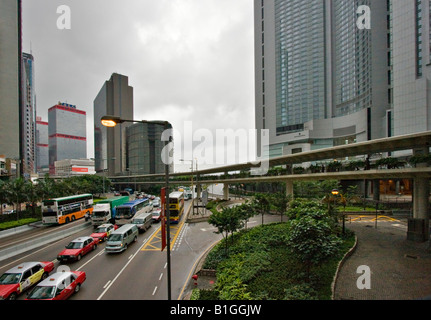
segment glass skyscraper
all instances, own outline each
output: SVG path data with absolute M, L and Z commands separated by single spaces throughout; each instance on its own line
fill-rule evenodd
M 275 50 L 277 58 L 276 62 L 276 87 L 277 135 L 294 131 L 300 131 L 304 129 L 304 123 L 314 119 L 325 118 L 325 92 L 324 88 L 325 72 L 325 38 L 324 11 L 325 7 L 323 1 L 310 1 L 294 0 L 290 1 L 276 0 L 274 4 L 275 8 Z
M 365 32 L 357 27 L 356 22 L 358 18 L 356 11 L 359 5 L 370 5 L 369 1 L 355 1 L 337 0 L 333 2 L 333 23 L 335 27 L 333 36 L 335 49 L 335 67 L 334 71 L 335 83 L 335 116 L 341 116 L 354 113 L 371 106 L 371 50 L 372 46 L 371 39 L 371 32 Z
M 113 73 L 108 81 L 106 81 L 100 90 L 94 101 L 94 134 L 95 156 L 95 168 L 96 172 L 103 172 L 107 170 L 107 174 L 111 175 L 120 174 L 126 172 L 127 166 L 125 129 L 132 124 L 124 123 L 118 125 L 114 128 L 106 128 L 101 123 L 101 117 L 108 115 L 117 116 L 124 119 L 133 119 L 133 87 L 129 86 L 129 80 L 127 76 Z
M 163 126 L 153 123 L 136 123 L 126 128 L 127 154 L 127 169 L 130 174 L 161 174 L 165 173 L 165 165 L 163 162 L 161 156 L 166 143 L 161 139 L 163 131 L 165 130 Z M 173 172 L 173 163 L 170 166 L 170 172 Z M 168 128 L 172 128 L 171 124 Z
M 73 105 L 58 102 L 58 104 L 48 109 L 48 129 L 49 151 L 49 165 L 51 174 L 55 174 L 55 161 L 67 159 L 85 159 L 87 155 L 86 150 L 87 141 L 86 134 L 86 112 L 78 109 Z
M 391 109 L 390 71 L 389 18 L 390 1 L 352 0 L 255 0 L 255 73 L 256 103 L 255 112 L 257 129 L 270 129 L 270 157 L 278 156 L 360 141 L 364 141 L 387 136 L 387 118 L 392 115 L 387 111 Z M 368 6 L 372 13 L 372 29 L 364 29 L 357 26 L 358 15 L 357 10 L 362 5 Z

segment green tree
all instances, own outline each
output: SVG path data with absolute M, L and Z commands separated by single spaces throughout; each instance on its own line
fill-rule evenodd
M 244 222 L 246 226 L 247 220 L 256 215 L 256 213 L 254 207 L 250 202 L 246 201 L 246 202 L 239 206 L 235 207 L 236 212 L 240 220 Z
M 25 191 L 25 180 L 21 177 L 18 178 L 14 180 L 12 180 L 9 184 L 10 195 L 9 202 L 14 203 L 17 211 L 17 218 L 19 217 L 19 213 L 21 210 L 21 204 L 27 200 L 26 198 Z
M 3 215 L 3 204 L 5 203 L 9 203 L 10 194 L 8 186 L 8 183 L 2 180 L 0 180 L 0 211 Z
M 31 206 L 33 215 L 35 214 L 35 210 L 37 205 L 37 201 L 42 200 L 38 194 L 37 191 L 36 187 L 31 180 L 26 180 L 24 186 L 24 191 L 26 198 L 26 202 L 32 203 L 31 204 Z
M 329 193 L 334 189 L 340 189 L 341 187 L 337 180 L 326 180 L 322 181 L 300 181 L 294 183 L 294 190 L 295 198 L 303 198 L 316 199 L 320 199 L 325 196 Z
M 56 189 L 55 180 L 50 178 L 48 174 L 46 174 L 44 178 L 40 179 L 37 179 L 35 185 L 36 192 L 40 200 L 41 199 L 42 200 L 48 198 L 57 196 L 56 195 Z
M 319 265 L 327 259 L 337 253 L 339 244 L 341 241 L 338 237 L 333 234 L 331 226 L 326 219 L 317 220 L 309 215 L 304 215 L 297 219 L 290 220 L 288 239 L 287 245 L 295 257 L 305 265 L 308 278 L 309 278 L 311 267 Z
M 231 207 L 225 207 L 223 210 L 213 213 L 208 220 L 210 224 L 217 228 L 218 231 L 216 233 L 224 235 L 225 247 L 225 253 L 227 256 L 228 248 L 228 239 L 229 233 L 233 233 L 239 229 L 243 226 L 240 214 L 238 214 L 238 209 L 235 207 L 229 208 Z
M 276 193 L 271 196 L 271 202 L 274 207 L 276 211 L 280 215 L 281 223 L 283 220 L 283 215 L 285 215 L 287 208 L 288 205 L 291 200 L 291 198 L 284 193 Z
M 254 208 L 257 212 L 261 214 L 262 220 L 262 225 L 264 222 L 264 214 L 269 212 L 270 208 L 270 204 L 268 195 L 261 193 L 259 193 L 255 195 L 251 203 Z

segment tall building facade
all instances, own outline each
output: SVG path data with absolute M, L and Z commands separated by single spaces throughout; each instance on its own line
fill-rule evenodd
M 395 135 L 399 135 L 430 130 L 431 130 L 431 47 L 430 42 L 431 32 L 430 28 L 431 18 L 431 8 L 429 0 L 414 0 L 410 1 L 392 0 L 391 15 L 391 23 L 392 35 L 390 39 L 392 48 L 391 57 L 393 92 L 393 130 Z
M 161 174 L 165 173 L 165 165 L 162 160 L 162 153 L 166 143 L 161 138 L 162 134 L 165 129 L 162 125 L 151 123 L 137 123 L 126 128 L 127 152 L 127 169 L 132 174 Z M 170 167 L 170 172 L 173 172 L 173 163 Z M 172 124 L 167 127 L 172 128 Z
M 21 124 L 23 141 L 22 142 L 22 162 L 24 175 L 29 175 L 36 172 L 36 102 L 35 83 L 34 60 L 33 55 L 26 53 L 22 53 L 22 59 L 22 86 L 23 84 L 22 93 L 22 111 Z
M 0 115 L 0 153 L 6 157 L 18 160 L 22 160 L 22 150 L 21 143 L 22 139 L 21 122 L 20 122 L 22 110 L 20 106 L 22 102 L 21 91 L 21 70 L 22 66 L 21 49 L 21 0 L 2 0 L 0 3 Z
M 101 123 L 101 117 L 108 115 L 117 116 L 123 119 L 133 119 L 133 87 L 129 86 L 128 77 L 120 74 L 114 73 L 109 80 L 105 82 L 94 101 L 94 123 L 95 167 L 96 172 L 100 172 L 107 171 L 109 175 L 121 174 L 127 171 L 126 143 L 125 130 L 131 123 L 118 124 L 115 128 L 106 128 Z
M 48 126 L 49 148 L 49 159 L 50 173 L 55 173 L 55 169 L 54 165 L 56 161 L 67 159 L 82 159 L 86 158 L 86 111 L 78 110 L 75 105 L 71 105 L 66 103 L 59 103 L 48 110 Z
M 49 150 L 48 127 L 48 122 L 43 121 L 41 117 L 37 117 L 36 122 L 36 172 L 41 173 L 48 173 L 49 165 Z
M 318 0 L 312 1 L 290 0 L 255 0 L 255 112 L 257 129 L 269 129 L 269 156 L 273 157 L 384 137 L 388 135 L 388 119 L 392 106 L 390 85 L 388 81 L 390 52 L 388 37 L 389 33 L 390 1 L 350 0 Z M 358 16 L 357 9 L 362 5 L 368 6 L 372 13 L 372 29 L 366 29 L 357 27 Z

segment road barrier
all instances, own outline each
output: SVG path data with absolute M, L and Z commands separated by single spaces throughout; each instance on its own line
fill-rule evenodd
M 34 249 L 65 238 L 86 228 L 91 225 L 91 221 L 80 224 L 71 227 L 66 230 L 59 230 L 58 232 L 50 233 L 47 235 L 15 245 L 9 247 L 5 249 L 0 250 L 0 261 L 2 261 L 9 258 L 29 251 Z

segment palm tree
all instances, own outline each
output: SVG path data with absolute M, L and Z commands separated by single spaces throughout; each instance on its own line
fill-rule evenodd
M 36 192 L 38 196 L 38 198 L 42 200 L 48 198 L 54 197 L 55 195 L 56 185 L 54 180 L 50 178 L 48 174 L 42 179 L 38 179 L 35 185 Z
M 19 177 L 9 183 L 10 196 L 9 201 L 16 204 L 17 216 L 17 220 L 19 216 L 19 212 L 21 211 L 21 204 L 26 201 L 25 188 L 25 180 L 21 177 Z
M 0 180 L 0 213 L 3 214 L 3 203 L 8 203 L 9 201 L 9 192 L 8 183 L 2 180 Z
M 26 200 L 26 201 L 31 203 L 31 206 L 33 215 L 35 214 L 35 210 L 38 201 L 42 200 L 42 199 L 38 193 L 38 191 L 36 187 L 31 180 L 27 180 L 24 185 L 24 193 L 27 199 Z

